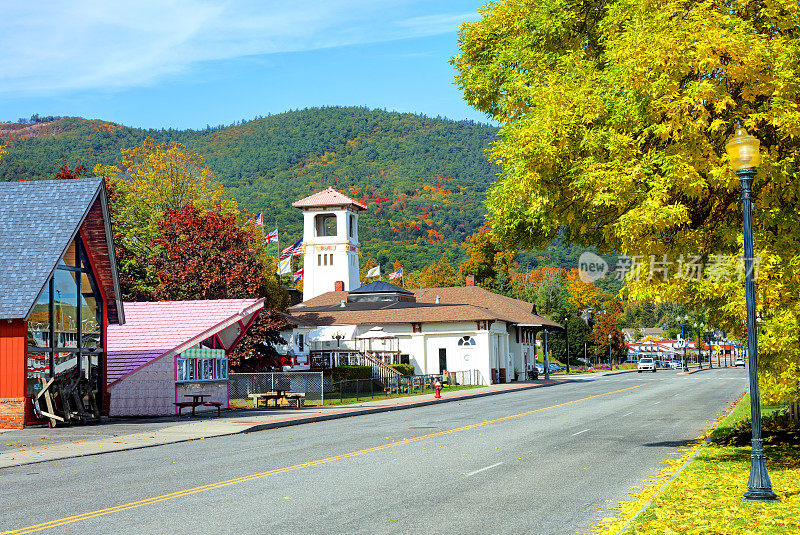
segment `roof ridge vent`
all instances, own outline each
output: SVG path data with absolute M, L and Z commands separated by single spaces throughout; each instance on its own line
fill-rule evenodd
M 342 308 L 345 308 L 346 306 L 347 300 L 345 299 L 341 299 L 340 301 L 340 305 L 338 305 Z
M 435 304 L 439 304 L 441 303 L 441 299 L 440 295 L 436 295 L 435 298 Z

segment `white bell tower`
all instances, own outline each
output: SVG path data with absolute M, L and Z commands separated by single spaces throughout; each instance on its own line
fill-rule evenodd
M 365 205 L 331 188 L 322 191 L 293 203 L 294 207 L 302 209 L 304 213 L 303 247 L 304 251 L 303 300 L 307 301 L 321 294 L 336 290 L 351 290 L 360 287 L 359 270 L 359 258 L 358 217 L 360 211 L 366 209 Z

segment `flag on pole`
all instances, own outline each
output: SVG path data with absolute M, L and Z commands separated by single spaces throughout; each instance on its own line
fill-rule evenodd
M 280 258 L 283 259 L 295 256 L 302 256 L 302 238 L 290 246 L 282 250 Z
M 257 226 L 263 226 L 263 214 L 260 212 L 256 217 L 254 220 L 254 224 Z
M 278 229 L 276 228 L 275 230 L 268 233 L 265 238 L 266 239 L 266 243 L 278 242 Z
M 304 270 L 304 268 L 301 268 L 301 269 L 294 273 L 293 280 L 295 283 L 303 280 Z
M 403 276 L 402 269 L 403 268 L 399 268 L 398 270 L 389 274 L 388 277 L 389 280 L 400 278 Z
M 372 277 L 379 277 L 380 275 L 380 266 L 376 266 L 371 269 L 367 271 L 366 276 L 367 278 Z
M 277 269 L 277 275 L 292 274 L 291 257 L 287 258 L 279 261 Z

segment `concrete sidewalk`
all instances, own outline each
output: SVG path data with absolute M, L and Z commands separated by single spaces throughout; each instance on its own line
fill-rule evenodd
M 324 407 L 309 407 L 301 409 L 262 409 L 225 411 L 221 417 L 168 418 L 133 420 L 113 420 L 92 426 L 80 426 L 51 429 L 33 429 L 0 431 L 0 468 L 128 450 L 263 430 L 374 413 L 406 409 L 550 386 L 572 381 L 572 379 L 536 381 L 494 385 L 472 389 L 443 392 L 443 399 L 435 399 L 432 394 L 387 399 L 340 406 Z M 49 434 L 56 434 L 57 443 L 47 443 Z

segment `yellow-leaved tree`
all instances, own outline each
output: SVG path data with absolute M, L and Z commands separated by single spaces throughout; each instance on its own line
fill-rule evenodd
M 97 164 L 93 173 L 104 178 L 112 195 L 112 216 L 120 275 L 123 292 L 128 299 L 149 299 L 157 282 L 151 260 L 158 255 L 158 248 L 153 242 L 159 234 L 158 223 L 163 220 L 166 209 L 180 211 L 191 204 L 202 213 L 209 209 L 237 216 L 239 211 L 235 200 L 230 197 L 199 154 L 189 152 L 185 146 L 175 142 L 159 144 L 148 137 L 140 146 L 122 150 L 121 167 Z M 261 240 L 255 240 L 254 246 L 265 264 L 270 262 Z
M 469 103 L 501 123 L 501 136 L 488 153 L 502 168 L 502 176 L 488 194 L 494 236 L 505 242 L 541 247 L 563 231 L 565 240 L 625 254 L 631 262 L 626 285 L 634 298 L 679 300 L 708 317 L 710 324 L 744 340 L 744 289 L 742 279 L 742 218 L 739 182 L 728 163 L 724 147 L 738 117 L 761 142 L 763 161 L 755 181 L 754 238 L 759 265 L 756 296 L 761 315 L 759 349 L 764 398 L 770 402 L 793 398 L 800 388 L 800 179 L 800 5 L 790 0 L 733 0 L 729 2 L 642 1 L 510 0 L 487 4 L 479 21 L 464 24 L 459 31 L 459 54 L 450 60 L 457 70 L 457 81 Z

